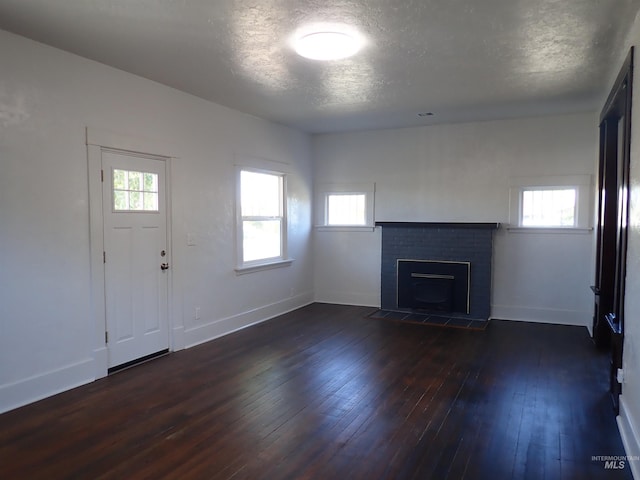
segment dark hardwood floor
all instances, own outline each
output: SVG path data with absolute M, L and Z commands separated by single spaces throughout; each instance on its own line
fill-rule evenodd
M 624 455 L 607 390 L 607 356 L 596 352 L 585 328 L 495 321 L 483 332 L 394 322 L 367 317 L 374 309 L 316 304 L 202 345 L 162 357 L 49 399 L 0 415 L 0 479 L 163 479 L 504 479 L 631 479 L 630 469 L 606 470 L 603 461 L 592 460 L 592 456 Z

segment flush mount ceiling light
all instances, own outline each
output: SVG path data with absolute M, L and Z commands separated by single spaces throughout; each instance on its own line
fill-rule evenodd
M 309 32 L 297 37 L 294 41 L 294 50 L 301 56 L 315 60 L 334 60 L 346 58 L 351 56 L 358 52 L 362 46 L 362 41 L 357 35 L 339 31 L 328 31 L 315 31 Z

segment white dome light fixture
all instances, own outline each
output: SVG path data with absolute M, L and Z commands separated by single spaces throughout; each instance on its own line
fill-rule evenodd
M 308 59 L 324 61 L 343 59 L 354 55 L 361 49 L 363 42 L 361 38 L 355 34 L 339 31 L 326 30 L 324 31 L 315 31 L 307 32 L 294 40 L 294 48 L 297 54 Z

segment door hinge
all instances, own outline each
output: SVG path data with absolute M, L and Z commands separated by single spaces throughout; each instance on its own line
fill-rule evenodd
M 101 170 L 101 182 L 104 182 L 104 170 Z
M 108 331 L 105 331 L 105 344 L 109 343 L 108 342 Z
M 106 263 L 106 253 L 107 252 L 103 251 L 103 264 Z

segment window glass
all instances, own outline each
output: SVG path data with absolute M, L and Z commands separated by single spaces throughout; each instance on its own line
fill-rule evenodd
M 113 207 L 114 211 L 122 212 L 133 211 L 158 212 L 158 174 L 152 173 L 114 169 L 112 174 L 113 196 Z
M 366 225 L 365 193 L 360 193 L 354 194 L 352 193 L 347 193 L 343 194 L 327 194 L 327 225 Z
M 564 188 L 562 189 L 524 189 L 522 193 L 521 226 L 538 227 L 572 227 L 576 225 L 576 188 Z
M 284 196 L 284 176 L 280 174 L 267 173 L 248 170 L 240 170 L 240 223 L 242 243 L 241 247 L 241 264 L 280 258 L 284 258 L 284 241 L 283 243 L 285 221 L 283 212 Z
M 243 217 L 250 216 L 279 216 L 281 212 L 281 176 L 272 174 L 243 170 L 241 173 L 241 211 Z
M 277 220 L 257 220 L 243 221 L 243 258 L 244 262 L 249 262 L 263 259 L 279 257 L 281 254 L 281 222 L 278 218 Z

